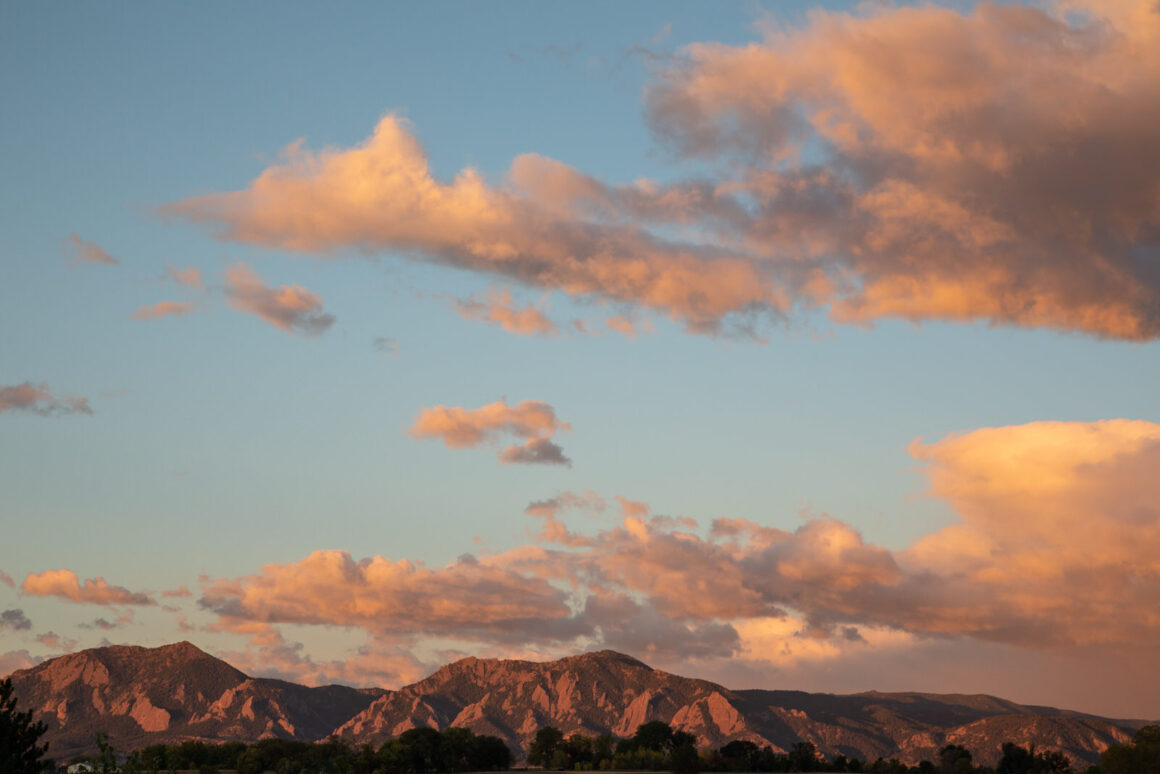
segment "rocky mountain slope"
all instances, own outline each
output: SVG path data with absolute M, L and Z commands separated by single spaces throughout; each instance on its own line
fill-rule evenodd
M 271 736 L 307 740 L 325 737 L 339 724 L 368 706 L 381 691 L 364 691 L 342 686 L 311 688 L 276 680 L 252 678 L 186 642 L 155 648 L 115 646 L 87 650 L 59 657 L 11 675 L 22 709 L 33 709 L 48 728 L 49 755 L 61 760 L 95 749 L 96 733 L 106 733 L 119 750 L 136 749 L 150 744 L 191 739 L 248 741 Z
M 410 728 L 459 726 L 502 737 L 519 756 L 539 728 L 551 724 L 569 733 L 630 735 L 644 722 L 659 720 L 695 735 L 700 745 L 715 747 L 742 738 L 783 751 L 805 739 L 830 756 L 841 753 L 867 759 L 896 757 L 909 762 L 932 758 L 945 743 L 963 744 L 979 762 L 995 761 L 1004 740 L 1064 751 L 1076 764 L 1094 762 L 1107 744 L 1126 742 L 1139 722 L 1118 721 L 1049 708 L 1024 706 L 990 696 L 870 693 L 841 696 L 790 691 L 730 690 L 713 683 L 654 670 L 636 659 L 607 650 L 544 663 L 468 658 L 443 667 L 426 679 L 396 691 L 358 690 L 337 686 L 308 688 L 281 681 L 251 678 L 186 642 L 154 649 L 119 646 L 73 653 L 12 675 L 18 698 L 49 725 L 50 754 L 61 759 L 92 747 L 97 731 L 108 733 L 121 751 L 163 741 L 190 739 L 251 741 L 271 736 L 315 741 L 336 734 L 353 743 L 379 743 Z

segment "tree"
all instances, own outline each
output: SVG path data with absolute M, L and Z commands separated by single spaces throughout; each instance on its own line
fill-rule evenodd
M 972 756 L 969 750 L 963 746 L 954 744 L 947 744 L 938 753 L 939 769 L 940 774 L 956 774 L 973 771 L 972 762 Z
M 1100 769 L 1103 774 L 1133 774 L 1137 772 L 1160 771 L 1160 725 L 1147 725 L 1138 730 L 1132 742 L 1126 745 L 1112 745 L 1101 754 Z
M 0 770 L 8 774 L 38 774 L 52 765 L 42 760 L 48 748 L 48 744 L 38 745 L 39 740 L 48 730 L 43 723 L 32 721 L 32 712 L 18 712 L 12 682 L 8 677 L 0 681 Z
M 538 730 L 528 752 L 528 762 L 533 765 L 546 766 L 551 765 L 554 753 L 565 737 L 560 729 L 552 726 L 548 726 Z
M 673 736 L 673 730 L 668 724 L 661 721 L 652 721 L 639 726 L 632 739 L 632 746 L 636 748 L 643 748 L 655 751 L 664 751 L 671 748 Z

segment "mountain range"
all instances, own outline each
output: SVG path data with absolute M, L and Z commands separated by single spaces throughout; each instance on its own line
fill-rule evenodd
M 933 758 L 948 742 L 968 747 L 978 762 L 994 762 L 1004 741 L 1063 751 L 1077 764 L 1094 763 L 1109 744 L 1127 742 L 1143 721 L 1117 720 L 1047 707 L 1027 706 L 991 696 L 876 692 L 842 695 L 770 690 L 731 690 L 714 683 L 655 670 L 635 658 L 612 651 L 593 652 L 549 662 L 468 658 L 446 665 L 427 678 L 398 690 L 358 689 L 342 686 L 307 687 L 284 681 L 249 676 L 187 642 L 158 647 L 108 646 L 64 655 L 10 675 L 20 704 L 48 726 L 49 755 L 61 761 L 94 750 L 97 732 L 106 733 L 118 751 L 187 740 L 250 742 L 273 736 L 313 742 L 336 735 L 354 744 L 378 744 L 410 728 L 459 726 L 503 738 L 520 759 L 538 729 L 551 724 L 568 733 L 631 735 L 640 724 L 658 719 L 697 736 L 699 746 L 717 747 L 740 738 L 785 751 L 801 740 L 813 742 L 821 752 L 870 759 L 895 757 L 910 763 Z

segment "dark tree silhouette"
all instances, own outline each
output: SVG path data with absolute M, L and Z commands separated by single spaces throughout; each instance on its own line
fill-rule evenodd
M 32 712 L 18 712 L 12 681 L 6 678 L 0 681 L 0 770 L 6 774 L 38 774 L 51 765 L 42 760 L 49 746 L 37 744 L 39 740 L 46 732 L 46 726 L 42 723 L 32 721 Z

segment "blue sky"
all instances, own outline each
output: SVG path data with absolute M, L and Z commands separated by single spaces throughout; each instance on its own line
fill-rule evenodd
M 504 189 L 512 160 L 529 152 L 556 160 L 608 186 L 745 177 L 746 153 L 682 157 L 658 131 L 649 96 L 696 43 L 776 47 L 818 28 L 810 3 L 479 4 L 228 4 L 3 5 L 0 14 L 0 131 L 5 174 L 0 182 L 0 387 L 44 383 L 53 394 L 87 397 L 92 415 L 0 411 L 0 567 L 14 582 L 0 588 L 0 607 L 25 611 L 32 628 L 0 631 L 9 669 L 62 652 L 36 637 L 50 631 L 81 649 L 107 640 L 150 645 L 187 638 L 254 671 L 371 684 L 403 683 L 446 657 L 467 653 L 546 657 L 614 640 L 598 626 L 576 641 L 449 634 L 447 630 L 382 631 L 347 620 L 290 620 L 263 608 L 250 618 L 305 646 L 311 663 L 282 664 L 223 612 L 215 582 L 253 576 L 269 563 L 291 566 L 321 548 L 443 567 L 465 553 L 491 557 L 537 541 L 525 507 L 565 492 L 596 492 L 609 504 L 602 516 L 575 516 L 574 530 L 617 530 L 616 495 L 648 503 L 652 515 L 741 518 L 791 533 L 817 520 L 844 524 L 881 551 L 898 552 L 964 518 L 954 495 L 927 496 L 932 484 L 908 445 L 984 428 L 1126 419 L 1154 423 L 1160 367 L 1154 335 L 1125 336 L 1057 320 L 1045 325 L 987 312 L 842 323 L 825 304 L 762 320 L 755 336 L 691 333 L 665 308 L 457 265 L 401 243 L 296 251 L 258 240 L 214 238 L 226 225 L 162 211 L 174 202 L 246 189 L 291 143 L 341 153 L 367 140 L 382 117 L 394 113 L 425 150 L 433 177 L 447 184 L 469 166 L 494 190 Z M 867 653 L 809 651 L 794 661 L 761 660 L 745 634 L 712 657 L 644 648 L 646 661 L 727 681 L 834 691 L 916 689 L 982 691 L 1123 715 L 1160 712 L 1160 705 L 1132 698 L 1127 671 L 1104 688 L 1049 689 L 1040 673 L 1012 683 L 1005 671 L 1030 661 L 1053 671 L 1088 652 L 963 631 L 926 631 L 889 616 L 827 608 L 821 618 L 867 626 Z M 439 405 L 474 410 L 499 400 L 545 402 L 572 428 L 551 434 L 573 465 L 501 465 L 488 443 L 465 449 L 407 434 L 421 410 Z M 226 268 L 247 264 L 267 287 L 301 286 L 336 320 L 320 336 L 296 335 L 231 305 Z M 158 598 L 108 631 L 78 628 L 107 612 L 101 605 L 20 587 L 29 575 L 61 568 Z M 456 313 L 456 299 L 484 299 L 490 289 L 549 314 L 561 335 L 525 337 Z M 403 660 L 364 674 L 321 669 L 366 643 Z M 139 321 L 133 312 L 164 300 L 198 304 L 190 315 Z M 77 261 L 72 233 L 112 255 L 115 265 Z M 201 270 L 204 291 L 167 280 L 168 268 Z M 644 327 L 624 337 L 601 323 L 623 313 Z M 850 18 L 904 22 L 902 11 L 883 6 Z M 837 164 L 840 155 L 806 149 L 799 163 Z M 615 588 L 644 607 L 657 602 L 646 588 Z M 1134 245 L 1149 262 L 1157 244 L 1142 227 Z M 642 224 L 654 234 L 679 240 L 679 227 Z M 813 638 L 804 624 L 783 634 L 793 644 Z M 904 669 L 905 653 L 921 653 L 925 672 Z M 574 318 L 585 319 L 600 335 L 568 332 Z M 978 19 L 970 5 L 955 5 L 962 25 Z M 876 680 L 851 672 L 877 659 Z M 853 4 L 826 3 L 824 13 L 841 14 Z M 1135 648 L 1129 637 L 1100 647 Z M 191 597 L 157 597 L 183 586 Z

